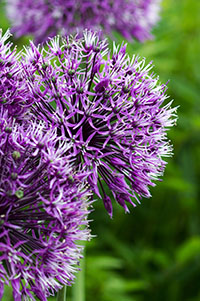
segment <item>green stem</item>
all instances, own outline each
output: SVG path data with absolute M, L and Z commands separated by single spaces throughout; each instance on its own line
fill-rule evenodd
M 81 270 L 78 273 L 76 278 L 75 283 L 72 288 L 72 301 L 85 301 L 85 255 L 80 262 L 80 266 Z
M 63 286 L 63 288 L 59 291 L 58 292 L 57 297 L 57 301 L 66 301 L 66 298 L 67 286 Z

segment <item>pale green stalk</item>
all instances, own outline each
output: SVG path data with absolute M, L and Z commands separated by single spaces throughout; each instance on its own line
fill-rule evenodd
M 85 253 L 84 256 L 81 261 L 80 264 L 80 269 L 81 269 L 77 274 L 76 280 L 72 288 L 72 301 L 85 301 Z
M 66 301 L 67 287 L 68 286 L 63 286 L 63 288 L 59 291 L 58 292 L 57 297 L 57 301 Z

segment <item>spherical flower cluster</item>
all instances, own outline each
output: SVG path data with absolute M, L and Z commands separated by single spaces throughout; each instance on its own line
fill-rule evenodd
M 19 60 L 20 53 L 17 54 L 16 49 L 12 49 L 12 43 L 7 41 L 11 35 L 8 30 L 2 37 L 2 32 L 0 29 L 0 106 L 7 110 L 9 115 L 14 117 L 18 119 L 23 115 L 27 109 L 26 107 L 30 104 L 29 95 L 26 83 L 22 75 Z
M 2 298 L 4 285 L 12 285 L 14 301 L 27 300 L 36 300 L 35 296 L 40 300 L 47 300 L 48 296 L 53 294 L 64 285 L 70 284 L 73 279 L 77 264 L 81 256 L 82 247 L 77 244 L 77 240 L 85 240 L 89 238 L 86 218 L 88 213 L 88 191 L 82 181 L 85 176 L 83 172 L 74 171 L 69 165 L 66 155 L 68 147 L 66 143 L 58 140 L 55 129 L 44 130 L 44 125 L 40 122 L 26 122 L 21 125 L 8 116 L 8 112 L 0 108 L 0 168 L 1 172 L 0 179 L 0 299 Z
M 105 188 L 107 186 L 118 203 L 128 212 L 127 202 L 134 205 L 133 199 L 137 200 L 141 197 L 150 197 L 148 186 L 155 186 L 154 181 L 162 175 L 166 164 L 162 157 L 171 155 L 172 149 L 167 138 L 167 131 L 174 123 L 176 119 L 175 108 L 171 108 L 171 101 L 167 103 L 166 85 L 160 84 L 158 78 L 152 73 L 152 63 L 145 65 L 145 59 L 140 59 L 136 56 L 130 57 L 126 53 L 126 45 L 113 46 L 113 53 L 109 49 L 105 40 L 101 40 L 98 35 L 90 31 L 85 31 L 83 38 L 70 37 L 66 39 L 57 37 L 48 42 L 48 47 L 37 47 L 33 44 L 27 49 L 22 60 L 22 67 L 24 71 L 24 75 L 29 81 L 30 92 L 35 103 L 32 108 L 32 112 L 39 120 L 43 119 L 49 127 L 56 126 L 58 135 L 61 141 L 66 141 L 70 146 L 68 153 L 71 157 L 72 163 L 78 170 L 83 169 L 91 173 L 88 177 L 88 181 L 94 192 L 101 197 L 108 212 L 112 217 L 112 207 L 111 200 Z
M 148 39 L 152 38 L 151 31 L 152 27 L 156 24 L 159 19 L 160 5 L 161 0 L 104 0 L 96 0 L 92 1 L 84 0 L 79 1 L 77 0 L 33 0 L 35 1 L 27 0 L 22 1 L 18 0 L 7 0 L 7 12 L 13 27 L 13 31 L 18 37 L 27 34 L 32 34 L 36 42 L 42 42 L 50 36 L 53 36 L 59 33 L 65 35 L 72 33 L 79 29 L 80 33 L 85 28 L 94 29 L 101 28 L 105 33 L 110 34 L 114 31 L 121 33 L 125 38 L 131 40 L 134 38 L 142 42 Z

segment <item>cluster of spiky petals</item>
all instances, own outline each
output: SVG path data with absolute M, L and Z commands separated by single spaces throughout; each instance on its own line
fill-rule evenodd
M 73 280 L 81 254 L 82 247 L 78 245 L 76 241 L 87 240 L 90 235 L 87 227 L 88 201 L 88 189 L 83 185 L 85 174 L 76 170 L 76 174 L 69 165 L 66 155 L 68 147 L 65 142 L 59 142 L 55 129 L 44 130 L 44 125 L 40 122 L 34 121 L 20 125 L 8 116 L 8 112 L 1 107 L 0 112 L 0 168 L 1 172 L 0 179 L 0 299 L 2 298 L 4 285 L 12 285 L 14 301 L 27 300 L 47 300 L 48 295 L 52 295 L 64 285 L 69 285 Z
M 25 75 L 29 80 L 30 92 L 35 100 L 35 104 L 32 109 L 37 118 L 45 120 L 48 126 L 52 125 L 57 127 L 57 133 L 61 140 L 68 142 L 71 147 L 69 153 L 74 160 L 74 165 L 79 169 L 83 168 L 92 172 L 87 179 L 94 192 L 102 198 L 108 212 L 112 217 L 112 206 L 109 194 L 105 188 L 105 183 L 118 203 L 128 212 L 127 202 L 133 204 L 134 197 L 138 202 L 138 197 L 150 197 L 148 186 L 155 186 L 154 181 L 162 175 L 166 164 L 162 157 L 171 155 L 172 149 L 167 138 L 167 129 L 173 125 L 176 119 L 175 108 L 171 108 L 171 101 L 167 103 L 166 85 L 160 84 L 158 78 L 153 74 L 151 62 L 145 66 L 145 59 L 140 60 L 137 56 L 130 58 L 126 52 L 126 45 L 113 46 L 113 53 L 110 52 L 105 40 L 101 40 L 97 34 L 90 31 L 85 31 L 82 38 L 70 37 L 66 39 L 57 37 L 48 42 L 48 47 L 38 47 L 33 44 L 27 49 L 22 62 Z
M 152 28 L 159 20 L 160 4 L 161 0 L 112 0 L 114 1 L 106 0 L 97 0 L 93 1 L 83 0 L 80 1 L 76 0 L 33 0 L 35 1 L 27 0 L 22 1 L 18 0 L 7 0 L 7 12 L 13 26 L 13 31 L 18 37 L 24 35 L 29 34 L 33 35 L 36 43 L 45 41 L 49 36 L 53 36 L 57 34 L 67 35 L 73 33 L 79 28 L 80 33 L 84 28 L 97 29 L 101 28 L 106 34 L 111 34 L 113 30 L 119 32 L 127 39 L 131 40 L 135 38 L 143 43 L 147 39 L 152 38 L 151 32 Z
M 24 114 L 27 110 L 27 108 L 30 104 L 29 94 L 27 88 L 26 81 L 23 77 L 21 71 L 19 60 L 20 53 L 17 53 L 16 48 L 12 49 L 12 43 L 7 41 L 11 35 L 8 30 L 3 36 L 0 28 L 0 106 L 7 110 L 9 115 L 14 117 L 20 119 L 22 114 L 25 119 Z

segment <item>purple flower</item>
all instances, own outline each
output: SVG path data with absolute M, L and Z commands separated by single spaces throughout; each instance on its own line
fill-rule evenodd
M 67 141 L 71 147 L 68 153 L 74 165 L 78 170 L 82 169 L 91 173 L 88 177 L 88 181 L 93 190 L 103 201 L 108 212 L 112 217 L 112 206 L 110 198 L 105 187 L 109 188 L 117 202 L 128 212 L 127 202 L 133 204 L 133 198 L 138 201 L 138 197 L 150 197 L 148 186 L 155 186 L 154 181 L 162 176 L 166 163 L 162 157 L 171 155 L 172 149 L 167 138 L 167 131 L 174 123 L 176 119 L 175 108 L 170 108 L 172 101 L 167 102 L 168 96 L 165 95 L 166 85 L 160 84 L 158 78 L 152 73 L 152 63 L 145 65 L 145 60 L 137 57 L 129 57 L 126 53 L 126 46 L 122 44 L 121 47 L 114 44 L 112 53 L 108 48 L 105 40 L 101 41 L 95 33 L 84 31 L 84 37 L 79 39 L 71 37 L 64 39 L 57 37 L 49 41 L 48 47 L 37 47 L 33 44 L 27 49 L 22 61 L 25 77 L 29 78 L 30 93 L 35 100 L 35 104 L 31 109 L 38 119 L 43 119 L 50 126 L 56 126 L 58 135 L 61 141 Z
M 68 159 L 65 155 L 68 148 L 67 144 L 58 140 L 56 132 L 54 128 L 45 131 L 42 122 L 32 122 L 21 125 L 8 117 L 8 112 L 0 108 L 0 168 L 1 172 L 0 179 L 0 298 L 3 294 L 4 284 L 11 284 L 13 289 L 13 297 L 15 301 L 24 300 L 36 300 L 35 296 L 40 300 L 47 300 L 48 295 L 52 295 L 64 285 L 69 285 L 73 280 L 81 254 L 82 247 L 76 242 L 90 237 L 87 227 L 88 201 L 88 192 L 82 180 L 86 176 L 81 172 L 75 171 L 68 165 Z
M 0 107 L 3 107 L 8 110 L 8 115 L 20 119 L 27 109 L 26 107 L 30 105 L 30 102 L 28 90 L 25 80 L 22 75 L 21 70 L 19 63 L 19 59 L 20 53 L 17 54 L 16 49 L 12 49 L 12 43 L 7 41 L 11 35 L 8 30 L 2 37 L 2 32 L 0 29 Z
M 93 29 L 97 29 L 101 28 L 105 33 L 110 34 L 114 31 L 121 33 L 125 38 L 131 40 L 135 38 L 141 42 L 143 42 L 147 39 L 152 38 L 151 31 L 152 27 L 156 24 L 159 19 L 160 5 L 161 0 L 126 0 L 128 1 L 120 0 L 111 1 L 109 0 L 96 0 L 92 1 L 84 0 L 80 1 L 76 0 L 33 0 L 35 1 L 27 0 L 22 1 L 18 0 L 7 0 L 7 14 L 11 21 L 13 27 L 13 31 L 17 37 L 28 34 L 32 35 L 37 43 L 46 40 L 49 36 L 53 36 L 59 33 L 65 35 L 76 32 L 77 28 L 81 32 L 84 28 Z

